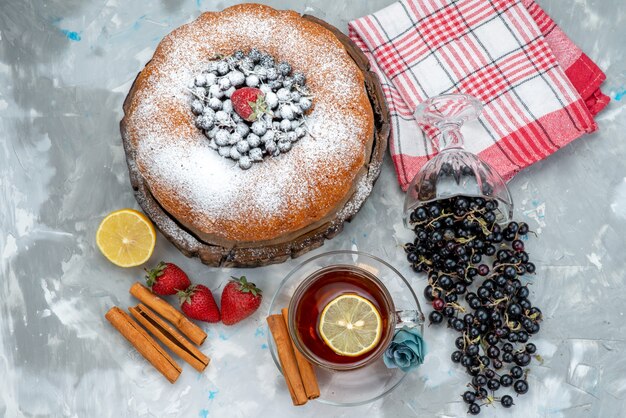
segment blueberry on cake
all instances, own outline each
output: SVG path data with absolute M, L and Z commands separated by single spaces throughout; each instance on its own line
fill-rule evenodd
M 288 152 L 294 144 L 307 134 L 305 116 L 312 106 L 312 96 L 306 86 L 306 77 L 302 72 L 292 73 L 292 66 L 286 61 L 278 63 L 274 57 L 255 48 L 251 48 L 248 52 L 236 51 L 230 56 L 216 56 L 200 74 L 196 76 L 190 90 L 193 96 L 191 107 L 192 111 L 196 116 L 195 125 L 204 132 L 209 141 L 209 146 L 218 152 L 220 156 L 233 159 L 244 170 L 251 168 L 254 163 L 262 162 L 265 157 L 277 157 L 282 153 Z

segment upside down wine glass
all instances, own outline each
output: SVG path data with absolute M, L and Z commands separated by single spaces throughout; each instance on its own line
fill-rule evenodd
M 494 169 L 476 155 L 464 149 L 464 140 L 461 130 L 464 122 L 478 118 L 482 110 L 482 104 L 472 96 L 460 94 L 447 94 L 430 98 L 419 105 L 415 113 L 416 120 L 423 129 L 435 133 L 434 145 L 440 152 L 423 166 L 410 183 L 404 203 L 404 224 L 410 228 L 410 214 L 417 208 L 433 201 L 460 196 L 480 197 L 497 201 L 496 217 L 498 222 L 505 223 L 512 218 L 513 202 L 506 183 Z

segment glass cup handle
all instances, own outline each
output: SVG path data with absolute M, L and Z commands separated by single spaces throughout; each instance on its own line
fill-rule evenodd
M 425 321 L 424 315 L 420 312 L 416 310 L 402 310 L 395 312 L 396 324 L 395 328 L 397 329 L 406 326 L 410 328 L 421 326 Z

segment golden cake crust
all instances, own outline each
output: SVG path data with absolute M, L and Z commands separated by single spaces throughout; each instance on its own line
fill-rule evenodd
M 202 240 L 224 246 L 241 246 L 281 242 L 314 228 L 338 211 L 353 192 L 357 179 L 365 173 L 373 136 L 373 114 L 363 83 L 363 75 L 331 32 L 291 11 L 279 11 L 258 4 L 242 4 L 214 13 L 204 13 L 196 20 L 175 30 L 164 38 L 157 48 L 153 58 L 139 75 L 126 101 L 123 134 L 131 146 L 134 159 L 152 194 L 167 212 Z M 254 165 L 250 170 L 241 170 L 231 160 L 222 158 L 208 146 L 208 139 L 194 126 L 194 117 L 190 109 L 191 95 L 187 87 L 215 54 L 230 54 L 236 50 L 248 50 L 254 47 L 270 53 L 280 61 L 289 61 L 295 71 L 303 72 L 314 98 L 314 106 L 307 117 L 310 133 L 295 145 L 289 152 Z

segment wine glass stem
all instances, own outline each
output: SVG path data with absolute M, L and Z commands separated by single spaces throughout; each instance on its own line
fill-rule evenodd
M 439 134 L 439 144 L 440 152 L 445 150 L 452 149 L 464 149 L 464 143 L 463 136 L 460 130 L 462 124 L 452 123 L 446 123 L 446 124 L 439 126 L 440 133 Z

